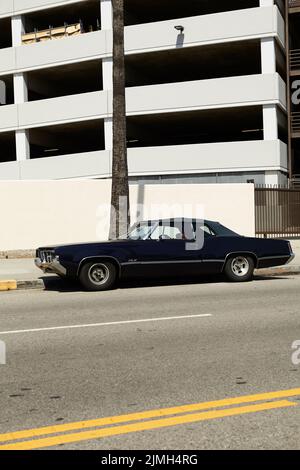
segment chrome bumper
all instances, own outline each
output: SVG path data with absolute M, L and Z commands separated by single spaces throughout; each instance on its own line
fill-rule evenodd
M 287 264 L 291 263 L 294 259 L 295 258 L 295 254 L 293 252 L 290 257 L 286 263 Z
M 66 275 L 66 268 L 61 265 L 58 259 L 54 259 L 50 262 L 43 261 L 39 258 L 35 258 L 35 265 L 45 273 L 53 273 L 64 276 Z

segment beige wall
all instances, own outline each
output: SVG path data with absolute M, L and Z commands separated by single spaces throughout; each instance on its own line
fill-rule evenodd
M 0 243 L 0 251 L 8 250 L 31 249 L 41 245 L 80 242 L 107 238 L 108 228 L 108 217 L 110 197 L 110 182 L 106 180 L 63 180 L 59 181 L 22 181 L 0 182 L 1 218 Z M 144 186 L 131 185 L 131 191 L 132 222 L 136 221 L 137 204 L 144 204 L 142 211 L 144 217 L 193 216 L 203 216 L 208 219 L 217 220 L 244 235 L 254 235 L 254 186 L 249 184 L 207 185 L 178 185 L 150 185 Z

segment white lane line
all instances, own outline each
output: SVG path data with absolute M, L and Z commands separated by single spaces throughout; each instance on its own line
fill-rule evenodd
M 188 319 L 207 317 L 211 317 L 213 314 L 199 314 L 197 315 L 174 316 L 172 317 L 161 317 L 144 319 L 130 320 L 113 322 L 97 323 L 91 324 L 87 324 L 69 325 L 52 327 L 38 328 L 22 330 L 14 330 L 4 331 L 0 332 L 0 335 L 18 334 L 23 333 L 28 333 L 59 330 L 82 328 L 99 327 L 130 324 L 139 323 L 152 322 L 173 320 Z

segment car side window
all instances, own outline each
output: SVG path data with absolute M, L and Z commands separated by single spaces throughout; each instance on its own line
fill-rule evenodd
M 191 223 L 185 223 L 182 221 L 173 221 L 169 223 L 162 223 L 158 225 L 151 235 L 151 239 L 156 240 L 163 239 L 168 240 L 166 239 L 175 240 L 194 240 L 194 234 L 193 227 Z
M 162 238 L 167 239 L 177 239 L 180 237 L 181 233 L 180 229 L 178 227 L 169 225 L 158 225 L 151 235 L 151 239 L 156 240 L 158 240 Z
M 197 230 L 199 234 L 199 230 L 203 231 L 205 236 L 207 237 L 211 236 L 215 236 L 216 235 L 214 231 L 206 224 L 202 222 L 203 223 L 195 223 L 194 226 L 194 231 Z

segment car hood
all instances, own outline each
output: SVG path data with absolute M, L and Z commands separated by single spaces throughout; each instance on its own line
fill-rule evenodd
M 52 245 L 48 245 L 40 247 L 39 246 L 39 250 L 53 250 L 62 249 L 67 248 L 65 249 L 76 248 L 81 248 L 87 246 L 91 246 L 89 247 L 95 246 L 99 247 L 100 246 L 105 246 L 113 244 L 126 244 L 133 240 L 125 239 L 123 240 L 119 240 L 97 241 L 85 242 L 66 244 Z

